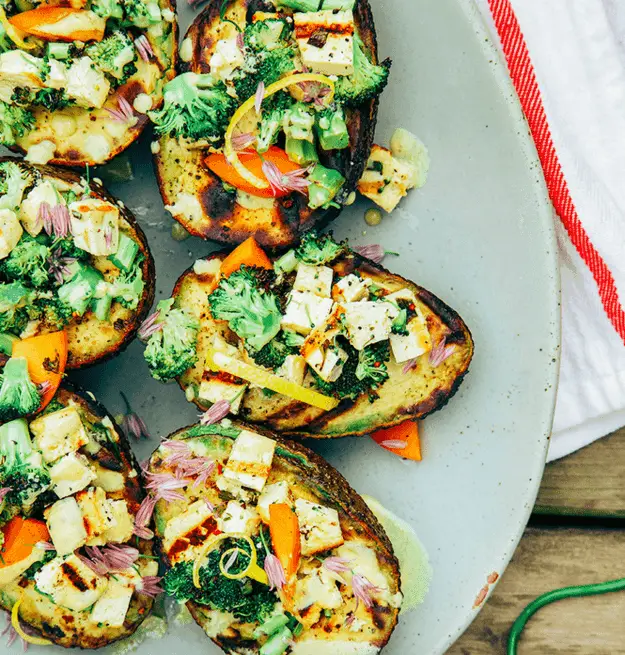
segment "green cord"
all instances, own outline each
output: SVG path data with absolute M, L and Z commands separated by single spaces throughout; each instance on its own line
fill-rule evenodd
M 568 598 L 590 596 L 621 591 L 625 590 L 625 578 L 602 583 L 568 587 L 552 591 L 541 595 L 528 605 L 519 616 L 514 623 L 510 632 L 507 651 L 507 655 L 517 655 L 518 642 L 523 631 L 528 621 L 535 613 L 548 604 Z

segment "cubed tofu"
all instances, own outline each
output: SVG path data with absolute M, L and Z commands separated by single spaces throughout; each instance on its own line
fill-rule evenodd
M 110 90 L 110 84 L 105 75 L 95 64 L 89 57 L 83 56 L 73 62 L 68 71 L 68 83 L 66 88 L 66 92 L 69 97 L 75 100 L 78 106 L 89 108 L 101 108 L 106 101 Z
M 89 622 L 113 628 L 118 628 L 123 626 L 135 588 L 130 579 L 124 575 L 116 573 L 115 576 L 110 578 L 105 591 L 96 602 L 91 611 L 89 617 Z
M 307 335 L 317 326 L 321 325 L 329 316 L 332 310 L 333 302 L 331 298 L 322 298 L 309 291 L 304 292 L 292 290 L 289 295 L 286 312 L 281 321 L 282 328 L 292 330 L 300 334 Z
M 360 193 L 370 199 L 386 211 L 390 213 L 396 208 L 402 198 L 406 196 L 409 190 L 415 187 L 414 172 L 410 162 L 394 158 L 389 150 L 375 144 L 371 151 L 367 166 L 358 184 L 358 189 Z
M 270 472 L 276 445 L 275 441 L 259 434 L 244 429 L 234 442 L 227 464 L 223 472 L 223 476 L 228 479 L 234 480 L 244 487 L 258 491 L 262 491 Z
M 6 258 L 16 246 L 23 234 L 23 230 L 17 215 L 15 212 L 9 209 L 0 209 L 0 259 Z
M 286 504 L 291 505 L 292 501 L 289 489 L 289 484 L 285 481 L 280 481 L 273 484 L 266 485 L 263 490 L 258 499 L 257 510 L 263 522 L 268 524 L 270 519 L 269 512 L 269 506 L 273 504 Z
M 389 591 L 389 585 L 387 577 L 381 569 L 376 552 L 371 548 L 359 541 L 346 541 L 343 545 L 338 548 L 335 555 L 345 559 L 350 562 L 353 571 L 367 579 L 376 588 L 373 592 L 375 598 L 382 599 L 396 607 L 395 601 L 401 602 L 401 594 L 395 595 L 391 595 Z M 343 575 L 349 581 L 351 578 L 351 572 L 348 572 Z
M 332 268 L 325 266 L 314 266 L 300 263 L 297 268 L 297 274 L 293 286 L 293 290 L 304 292 L 311 292 L 316 295 L 322 297 L 329 298 L 331 295 L 333 276 L 334 273 Z
M 72 554 L 66 557 L 57 557 L 42 567 L 40 571 L 35 574 L 35 586 L 42 593 L 50 596 L 55 604 L 72 611 L 81 612 L 92 606 L 105 593 L 108 583 L 107 578 L 98 575 L 75 555 Z
M 44 63 L 43 59 L 35 57 L 30 54 L 19 49 L 15 49 L 0 54 L 0 100 L 10 103 L 12 98 L 13 92 L 17 87 L 31 89 L 41 89 L 44 85 L 43 77 Z
M 112 471 L 97 464 L 96 464 L 95 469 L 96 475 L 95 486 L 100 487 L 107 493 L 113 493 L 123 491 L 125 487 L 126 482 L 123 474 L 116 471 Z
M 369 299 L 369 289 L 372 283 L 371 278 L 362 278 L 350 273 L 338 281 L 334 286 L 332 290 L 332 297 L 337 303 L 352 302 L 356 302 Z
M 301 547 L 302 555 L 306 556 L 330 550 L 344 544 L 344 539 L 340 525 L 338 512 L 334 509 L 302 499 L 296 499 L 295 504 L 295 509 L 298 519 L 301 536 Z
M 104 490 L 98 487 L 94 487 L 77 493 L 75 497 L 81 511 L 83 522 L 87 535 L 87 545 L 92 546 L 106 544 L 105 533 L 115 526 L 115 521 L 111 507 L 110 502 L 107 498 Z
M 46 414 L 35 419 L 29 425 L 37 447 L 42 452 L 45 462 L 51 463 L 70 453 L 75 452 L 88 443 L 89 439 L 77 409 L 73 405 L 60 410 Z
M 430 351 L 432 347 L 431 337 L 427 325 L 421 316 L 417 316 L 410 320 L 407 324 L 408 335 L 403 335 L 391 334 L 390 339 L 391 348 L 394 359 L 398 363 L 402 363 L 417 358 Z
M 59 498 L 64 498 L 83 490 L 91 484 L 96 478 L 96 474 L 86 457 L 77 453 L 70 453 L 57 461 L 49 470 L 53 490 Z
M 50 180 L 45 180 L 36 186 L 27 194 L 22 203 L 19 212 L 19 220 L 26 231 L 33 237 L 38 235 L 43 228 L 43 221 L 39 220 L 39 211 L 41 206 L 44 202 L 53 207 L 59 204 L 66 205 L 65 200 Z
M 391 333 L 392 326 L 391 313 L 392 307 L 389 303 L 380 302 L 360 301 L 362 302 L 347 303 L 343 305 L 345 312 L 345 325 L 350 343 L 358 350 L 362 350 L 367 346 L 388 339 Z
M 54 89 L 66 89 L 68 82 L 68 70 L 64 63 L 51 57 L 48 61 L 49 69 L 45 82 L 45 86 Z
M 225 400 L 230 402 L 230 413 L 235 414 L 239 412 L 243 398 L 244 393 L 247 388 L 248 384 L 241 379 L 224 372 L 213 372 L 209 370 L 205 370 L 203 377 L 198 390 L 198 398 L 201 403 L 209 403 L 213 404 L 221 400 Z
M 235 71 L 244 66 L 245 62 L 244 55 L 235 38 L 218 40 L 214 52 L 210 59 L 210 71 L 212 75 L 225 82 L 232 79 Z
M 295 608 L 301 611 L 315 605 L 322 609 L 338 609 L 343 603 L 342 596 L 336 582 L 326 569 L 320 567 L 310 574 L 297 580 L 295 595 Z
M 130 540 L 133 534 L 134 526 L 134 518 L 129 512 L 126 500 L 122 499 L 118 500 L 109 500 L 109 505 L 114 522 L 114 524 L 104 533 L 104 537 L 107 543 L 117 543 L 121 544 Z
M 333 345 L 326 349 L 323 365 L 318 372 L 319 376 L 326 382 L 335 382 L 341 376 L 344 365 L 349 358 L 348 353 L 340 347 Z
M 353 14 L 351 10 L 339 11 L 326 10 L 317 12 L 299 12 L 294 14 L 295 35 L 302 58 L 303 63 L 313 72 L 328 75 L 348 76 L 354 74 L 354 25 Z
M 69 208 L 72 215 L 71 223 L 75 244 L 80 248 L 96 256 L 107 256 L 117 252 L 119 239 L 119 207 L 107 201 L 91 197 L 70 203 Z
M 283 363 L 277 372 L 277 375 L 297 384 L 302 385 L 304 381 L 306 370 L 306 361 L 301 355 L 288 355 Z
M 255 533 L 261 518 L 253 507 L 245 507 L 240 503 L 232 499 L 228 503 L 222 515 L 219 520 L 219 528 L 221 532 L 232 534 L 244 534 L 251 535 Z
M 217 524 L 212 511 L 204 500 L 198 500 L 186 508 L 184 512 L 171 518 L 166 524 L 163 539 L 163 547 L 172 563 L 193 560 L 197 551 L 197 545 L 202 543 L 215 531 Z
M 74 497 L 68 497 L 58 501 L 45 510 L 44 514 L 52 542 L 59 555 L 66 555 L 85 545 L 87 541 L 87 535 L 79 505 Z

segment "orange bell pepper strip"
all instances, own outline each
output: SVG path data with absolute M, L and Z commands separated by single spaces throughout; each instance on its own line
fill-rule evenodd
M 59 331 L 19 340 L 13 344 L 12 356 L 16 358 L 21 357 L 27 360 L 29 374 L 33 382 L 38 385 L 46 383 L 41 402 L 40 411 L 46 407 L 55 395 L 62 381 L 67 363 L 68 349 L 67 334 L 63 331 Z
M 224 182 L 240 190 L 258 197 L 273 198 L 288 196 L 292 191 L 277 191 L 270 187 L 259 189 L 243 178 L 227 160 L 224 154 L 218 153 L 212 153 L 205 160 L 206 166 Z M 257 177 L 268 182 L 267 178 L 262 169 L 263 160 L 273 163 L 283 175 L 301 169 L 301 166 L 289 159 L 286 152 L 277 146 L 272 146 L 262 156 L 255 152 L 242 152 L 238 154 L 241 163 Z
M 25 33 L 30 34 L 49 41 L 62 41 L 66 42 L 79 41 L 102 41 L 107 21 L 91 11 L 68 7 L 42 5 L 35 9 L 19 13 L 11 17 L 9 21 L 15 28 Z M 66 27 L 60 22 L 68 19 Z
M 37 543 L 49 541 L 50 535 L 45 522 L 34 519 L 27 519 L 17 516 L 7 523 L 2 529 L 4 536 L 4 541 L 2 549 L 0 551 L 0 568 L 6 567 L 27 559 L 31 554 Z
M 371 434 L 372 439 L 385 449 L 398 455 L 403 458 L 415 461 L 422 461 L 422 455 L 418 424 L 414 420 L 409 420 L 390 428 L 381 429 Z
M 231 252 L 223 261 L 220 268 L 221 276 L 228 277 L 233 273 L 239 270 L 243 265 L 251 267 L 256 267 L 270 270 L 273 269 L 273 264 L 263 249 L 258 244 L 254 238 L 250 237 Z
M 269 526 L 273 549 L 284 570 L 287 583 L 282 591 L 286 608 L 291 606 L 295 590 L 296 574 L 299 566 L 301 555 L 301 536 L 297 516 L 289 505 L 280 503 L 269 505 L 269 515 L 270 519 Z

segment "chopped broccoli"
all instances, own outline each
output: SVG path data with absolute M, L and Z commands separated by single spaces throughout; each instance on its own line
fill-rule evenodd
M 0 376 L 1 380 L 0 387 L 0 421 L 9 421 L 33 413 L 39 408 L 41 399 L 37 386 L 30 380 L 26 358 L 11 358 L 7 362 Z
M 239 579 L 231 579 L 221 575 L 219 564 L 221 556 L 228 548 L 237 547 L 244 552 L 249 552 L 249 547 L 245 541 L 232 539 L 232 543 L 225 544 L 220 548 L 213 549 L 208 555 L 206 564 L 200 569 L 200 589 L 196 588 L 193 583 L 193 562 L 178 563 L 165 574 L 162 583 L 165 592 L 180 602 L 191 600 L 215 610 L 233 613 L 238 620 L 245 623 L 264 623 L 274 612 L 278 599 L 275 593 L 267 586 L 247 578 Z M 262 546 L 259 540 L 258 555 L 261 560 Z M 264 565 L 259 560 L 259 566 Z
M 315 123 L 315 117 L 309 106 L 301 102 L 296 103 L 285 112 L 283 120 L 283 128 L 286 136 L 294 139 L 314 141 L 313 131 L 313 127 Z
M 346 252 L 347 246 L 343 243 L 338 243 L 328 234 L 319 235 L 312 230 L 304 235 L 299 245 L 295 251 L 295 255 L 298 260 L 311 265 L 322 265 L 330 263 Z
M 59 287 L 57 291 L 58 297 L 61 302 L 69 306 L 76 314 L 83 315 L 89 307 L 91 302 L 96 295 L 97 287 L 104 279 L 101 273 L 95 268 L 81 264 L 77 268 L 75 273 L 71 279 Z
M 287 45 L 293 30 L 291 26 L 285 19 L 280 18 L 272 19 L 250 23 L 246 27 L 244 33 L 244 42 L 247 47 L 254 51 L 258 51 L 267 50 L 278 47 L 283 47 Z
M 407 327 L 408 315 L 408 310 L 405 308 L 401 308 L 397 316 L 392 323 L 392 333 L 397 335 L 401 335 L 405 336 L 409 334 Z
M 42 106 L 51 111 L 53 111 L 64 108 L 73 104 L 73 100 L 66 95 L 63 89 L 54 89 L 46 88 L 38 91 L 33 100 L 33 104 Z
M 351 106 L 357 106 L 381 94 L 388 81 L 392 61 L 387 60 L 378 65 L 373 64 L 370 60 L 360 36 L 355 32 L 354 37 L 354 72 L 351 76 L 340 77 L 335 86 L 335 96 L 338 102 Z
M 163 327 L 149 338 L 144 354 L 152 375 L 158 380 L 167 381 L 179 376 L 185 371 L 195 365 L 197 358 L 197 340 L 199 328 L 199 321 L 193 316 L 180 309 L 173 307 L 174 299 L 159 301 L 157 306 L 158 322 Z
M 54 240 L 51 246 L 51 251 L 59 251 L 58 254 L 61 257 L 68 257 L 75 258 L 80 261 L 88 261 L 90 258 L 90 254 L 77 246 L 73 238 L 69 237 L 63 238 L 59 237 Z M 68 201 L 67 204 L 71 204 Z
M 288 342 L 290 338 L 284 332 L 273 339 L 259 350 L 252 354 L 256 364 L 274 370 L 274 371 L 280 368 L 288 355 L 299 353 L 298 346 Z
M 0 331 L 18 334 L 23 330 L 30 319 L 27 307 L 32 301 L 35 295 L 34 291 L 29 289 L 20 282 L 16 282 L 0 284 Z
M 106 19 L 122 19 L 124 12 L 121 3 L 117 0 L 93 0 L 91 6 L 91 10 L 98 15 Z
M 282 339 L 286 345 L 292 348 L 299 348 L 304 344 L 305 338 L 301 335 L 293 331 L 289 330 L 285 330 L 282 334 Z
M 126 18 L 125 23 L 138 28 L 145 29 L 152 25 L 160 23 L 162 19 L 160 7 L 157 1 L 153 0 L 145 2 L 142 0 L 122 0 Z
M 313 372 L 313 378 L 317 387 L 324 393 L 342 399 L 356 399 L 364 393 L 371 392 L 383 384 L 388 378 L 386 363 L 390 360 L 390 345 L 388 340 L 367 347 L 360 353 L 345 340 L 341 340 L 341 346 L 348 354 L 348 358 L 344 365 L 341 375 L 335 382 L 326 382 Z
M 39 298 L 35 300 L 32 312 L 39 312 L 39 318 L 44 321 L 47 325 L 60 329 L 67 325 L 72 319 L 73 315 L 73 311 L 72 307 L 61 301 L 58 297 L 54 296 L 49 298 Z
M 149 113 L 158 133 L 196 140 L 206 139 L 215 144 L 223 140 L 229 122 L 237 107 L 236 100 L 227 93 L 226 86 L 208 74 L 198 74 L 190 72 L 178 76 L 164 86 L 164 103 L 161 109 Z
M 255 269 L 244 266 L 226 278 L 222 278 L 217 288 L 208 297 L 209 303 L 213 317 L 219 320 L 227 320 L 231 329 L 245 341 L 248 348 L 254 351 L 259 351 L 275 337 L 280 330 L 281 313 L 276 295 L 262 289 Z
M 269 112 L 265 111 L 262 116 L 259 132 L 257 139 L 257 151 L 262 154 L 268 151 L 270 147 L 277 142 L 282 127 L 284 112 L 278 109 Z
M 0 163 L 0 209 L 7 209 L 16 210 L 20 205 L 26 191 L 29 187 L 33 186 L 36 180 L 36 174 L 30 170 L 23 167 L 14 161 L 5 161 Z
M 98 68 L 117 79 L 121 79 L 125 77 L 125 67 L 134 62 L 137 56 L 133 41 L 127 32 L 121 30 L 112 33 L 103 40 L 99 42 L 95 42 L 91 44 L 85 49 L 85 53 L 92 59 Z
M 29 507 L 34 503 L 37 497 L 48 489 L 50 485 L 50 478 L 43 462 L 41 454 L 33 448 L 27 421 L 23 419 L 17 419 L 0 426 L 0 486 L 7 487 L 11 489 L 6 498 L 9 504 Z
M 265 49 L 256 52 L 253 58 L 252 70 L 246 73 L 240 72 L 233 80 L 233 84 L 240 101 L 245 101 L 254 96 L 261 81 L 267 86 L 271 85 L 285 75 L 295 72 L 296 66 L 295 61 L 296 49 L 290 46 L 276 48 L 271 50 Z
M 111 284 L 111 288 L 109 294 L 112 298 L 117 299 L 125 308 L 133 310 L 136 309 L 143 294 L 145 284 L 143 278 L 142 261 L 138 260 L 134 265 L 130 271 L 121 271 L 119 275 Z
M 0 144 L 7 146 L 11 146 L 15 145 L 17 139 L 22 137 L 34 127 L 35 121 L 34 115 L 29 110 L 19 106 L 0 101 Z
M 50 275 L 48 271 L 48 259 L 51 249 L 39 240 L 28 235 L 24 234 L 9 256 L 0 262 L 0 272 L 10 280 L 17 280 L 25 282 L 35 287 L 45 287 L 50 281 Z

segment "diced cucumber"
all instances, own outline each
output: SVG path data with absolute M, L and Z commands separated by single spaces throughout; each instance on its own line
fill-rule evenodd
M 108 258 L 114 265 L 123 270 L 130 271 L 137 255 L 139 251 L 139 246 L 134 240 L 123 233 L 120 233 L 118 249 L 116 253 L 112 254 Z

